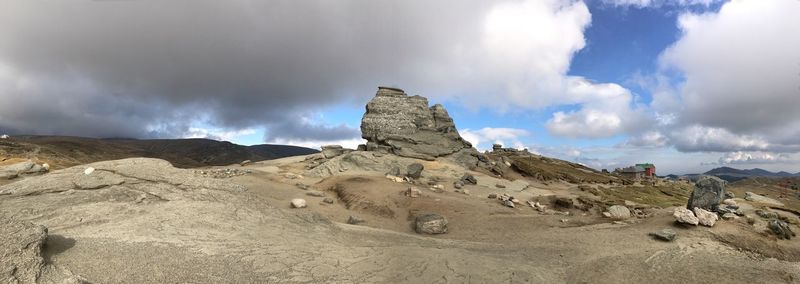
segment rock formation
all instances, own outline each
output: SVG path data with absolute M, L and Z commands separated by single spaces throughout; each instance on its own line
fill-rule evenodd
M 419 96 L 408 96 L 403 90 L 385 87 L 379 87 L 377 94 L 366 106 L 366 111 L 361 122 L 362 138 L 367 139 L 366 150 L 387 152 L 400 156 L 428 160 L 433 160 L 438 157 L 451 156 L 462 164 L 477 164 L 477 152 L 470 143 L 463 139 L 459 134 L 452 119 L 443 106 L 439 104 L 429 107 L 427 98 Z

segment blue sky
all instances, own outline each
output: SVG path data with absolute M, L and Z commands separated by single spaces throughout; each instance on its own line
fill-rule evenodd
M 0 105 L 0 133 L 151 138 L 205 137 L 243 144 L 279 143 L 315 147 L 331 143 L 354 147 L 360 142 L 359 122 L 366 104 L 380 85 L 394 86 L 445 105 L 463 136 L 483 151 L 496 142 L 599 168 L 614 168 L 642 162 L 656 163 L 660 174 L 701 172 L 719 166 L 800 172 L 800 40 L 800 0 L 674 0 L 567 0 L 357 1 L 195 1 L 188 11 L 183 3 L 116 2 L 46 3 L 19 0 L 0 3 L 0 99 L 16 103 Z

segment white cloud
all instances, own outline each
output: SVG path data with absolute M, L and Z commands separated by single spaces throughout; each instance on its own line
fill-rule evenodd
M 678 149 L 688 151 L 714 151 L 718 152 L 760 150 L 796 152 L 800 150 L 800 41 L 798 34 L 800 2 L 795 0 L 773 0 L 769 1 L 733 1 L 724 4 L 718 12 L 699 14 L 687 13 L 678 18 L 682 34 L 679 40 L 661 54 L 660 63 L 664 72 L 679 71 L 686 80 L 655 94 L 652 108 L 673 117 L 672 121 L 675 134 L 670 136 Z
M 616 6 L 630 6 L 642 8 L 647 7 L 675 6 L 697 6 L 695 5 L 709 6 L 714 3 L 721 2 L 725 0 L 603 0 L 603 4 L 604 3 Z
M 523 129 L 509 128 L 496 128 L 486 127 L 477 130 L 465 129 L 459 131 L 459 134 L 476 148 L 480 150 L 486 150 L 491 149 L 492 145 L 496 143 L 505 146 L 503 147 L 524 148 L 524 144 L 521 139 L 522 137 L 526 137 L 531 135 L 529 131 Z
M 743 150 L 765 150 L 769 148 L 769 143 L 760 137 L 745 135 L 737 135 L 723 128 L 717 128 L 694 125 L 672 131 L 669 135 L 672 143 L 677 150 L 691 152 L 695 151 L 716 152 L 723 152 Z
M 268 144 L 273 144 L 290 145 L 310 148 L 319 149 L 323 146 L 328 145 L 340 145 L 345 148 L 352 149 L 356 149 L 359 144 L 365 144 L 366 140 L 359 138 L 336 140 L 301 140 L 285 139 L 280 138 L 264 142 Z
M 658 148 L 667 146 L 669 143 L 669 138 L 664 135 L 658 131 L 648 131 L 639 135 L 630 137 L 626 142 L 618 146 L 628 146 L 648 148 Z
M 716 164 L 720 165 L 731 164 L 768 164 L 777 163 L 798 162 L 798 159 L 790 155 L 785 153 L 760 152 L 748 152 L 738 151 L 728 153 L 721 157 Z
M 182 138 L 204 138 L 223 141 L 234 141 L 238 138 L 242 136 L 251 135 L 256 133 L 256 130 L 252 128 L 248 128 L 236 130 L 212 129 L 197 127 L 190 127 L 187 132 L 183 134 Z

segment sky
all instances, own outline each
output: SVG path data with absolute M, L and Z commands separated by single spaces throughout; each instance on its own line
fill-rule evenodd
M 245 0 L 141 1 L 137 0 L 57 1 L 0 0 L 0 133 L 140 138 L 208 138 L 248 145 L 268 143 L 316 147 L 333 143 L 355 148 L 361 142 L 359 126 L 364 107 L 380 86 L 393 86 L 446 106 L 462 136 L 482 151 L 497 143 L 583 164 L 602 170 L 647 162 L 656 164 L 659 174 L 699 173 L 720 166 L 800 172 L 800 16 L 800 0 L 585 0 L 515 0 L 367 1 L 351 0 L 267 1 Z

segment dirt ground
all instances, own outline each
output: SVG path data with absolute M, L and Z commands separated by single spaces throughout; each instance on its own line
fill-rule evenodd
M 650 216 L 618 222 L 600 216 L 601 208 L 559 208 L 547 202 L 555 211 L 545 215 L 524 204 L 527 200 L 553 201 L 553 197 L 591 198 L 593 194 L 573 184 L 529 182 L 525 189 L 491 186 L 506 182 L 478 172 L 479 185 L 466 185 L 469 195 L 453 191 L 452 178 L 433 167 L 423 172 L 423 181 L 436 180 L 445 187 L 444 192 L 431 191 L 425 182 L 416 185 L 423 193 L 415 199 L 402 194 L 412 184 L 390 181 L 383 173 L 350 171 L 327 178 L 305 176 L 303 156 L 228 167 L 252 171 L 247 175 L 207 180 L 190 176 L 191 170 L 157 169 L 135 175 L 110 168 L 107 172 L 121 175 L 129 189 L 91 186 L 84 190 L 65 191 L 43 179 L 61 175 L 75 179 L 84 173 L 81 167 L 30 178 L 0 188 L 0 212 L 50 228 L 43 252 L 49 270 L 65 270 L 92 283 L 260 283 L 281 282 L 318 283 L 586 283 L 800 283 L 800 240 L 779 240 L 764 232 L 763 221 L 750 226 L 744 218 L 718 222 L 713 228 L 675 225 L 671 207 L 648 209 Z M 430 211 L 448 217 L 448 233 L 437 235 L 417 235 L 412 227 L 414 216 Z M 486 198 L 489 193 L 508 193 L 523 201 L 515 208 L 504 207 L 498 200 Z M 679 234 L 674 242 L 662 242 L 648 234 L 669 227 Z M 298 209 L 289 208 L 291 198 L 305 198 L 309 207 Z M 130 190 L 156 193 L 143 202 Z M 345 224 L 351 215 L 366 221 L 357 225 Z M 306 195 L 310 190 L 324 191 L 324 198 Z M 47 184 L 48 191 L 32 191 L 36 184 Z M 226 189 L 233 184 L 245 187 L 245 192 Z M 756 209 L 737 197 L 743 208 Z M 44 272 L 42 282 L 55 281 Z M 186 187 L 187 183 L 202 185 L 201 189 Z M 333 199 L 333 205 L 322 202 L 325 197 Z M 311 186 L 303 190 L 297 183 Z M 103 182 L 115 179 L 109 174 Z M 155 179 L 157 174 L 170 176 Z

